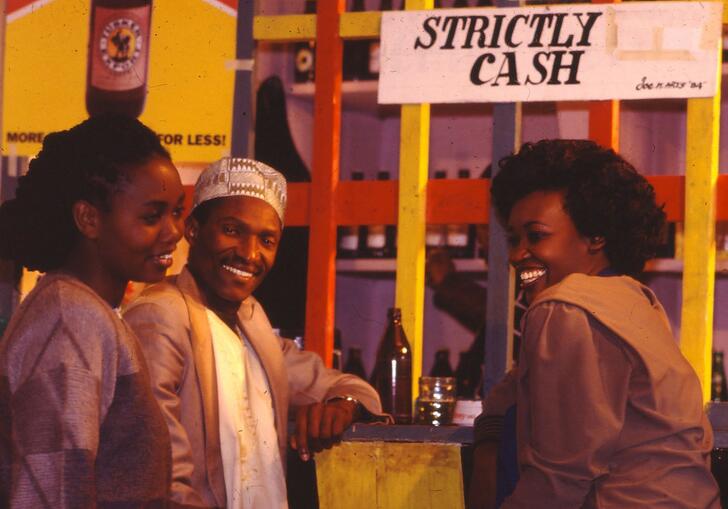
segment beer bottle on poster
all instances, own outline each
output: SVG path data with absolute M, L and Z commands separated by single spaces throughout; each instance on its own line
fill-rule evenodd
M 388 312 L 388 325 L 379 346 L 371 382 L 379 394 L 384 412 L 391 414 L 397 424 L 409 424 L 412 420 L 412 394 L 411 349 L 402 326 L 401 317 L 401 310 L 397 308 L 390 308 Z
M 728 391 L 724 366 L 724 355 L 722 351 L 713 351 L 712 373 L 711 396 L 711 401 L 728 401 Z
M 90 116 L 108 112 L 114 112 L 136 118 L 142 113 L 146 98 L 152 4 L 152 0 L 92 0 L 91 9 L 87 67 L 86 92 L 86 107 Z
M 345 373 L 352 374 L 366 380 L 367 378 L 366 373 L 361 354 L 361 349 L 357 347 L 351 347 L 349 350 L 347 359 L 343 370 Z
M 339 226 L 338 255 L 339 258 L 358 258 L 361 254 L 361 249 L 363 245 L 363 233 L 364 227 L 356 225 Z M 361 181 L 365 178 L 363 172 L 356 171 L 352 173 L 352 181 Z
M 299 83 L 313 82 L 315 78 L 315 41 L 308 41 L 296 43 L 294 47 L 294 82 Z M 304 14 L 316 14 L 316 0 L 305 0 Z

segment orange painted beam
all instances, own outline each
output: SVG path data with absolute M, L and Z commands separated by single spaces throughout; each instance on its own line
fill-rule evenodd
M 340 182 L 337 195 L 337 223 L 344 225 L 391 224 L 397 224 L 398 204 L 398 181 L 394 180 L 386 181 L 344 181 Z
M 333 347 L 335 288 L 336 220 L 335 198 L 339 179 L 340 137 L 341 125 L 342 43 L 339 33 L 340 16 L 345 10 L 345 0 L 330 0 L 317 3 L 315 86 L 314 106 L 313 167 L 309 199 L 310 223 L 309 261 L 308 270 L 305 338 L 306 348 L 319 354 L 327 366 L 331 366 Z
M 609 100 L 607 101 L 594 101 L 590 102 L 588 107 L 589 113 L 589 138 L 602 146 L 611 148 L 618 152 L 619 148 L 619 100 Z
M 460 223 L 479 224 L 488 222 L 489 192 L 489 179 L 429 180 L 427 194 L 427 222 L 431 224 L 443 224 Z M 368 181 L 362 182 L 340 181 L 335 200 L 335 223 L 343 225 L 396 224 L 398 201 L 398 181 Z M 684 214 L 684 176 L 677 175 L 647 177 L 655 189 L 658 203 L 665 203 L 665 210 L 669 221 L 682 221 Z M 286 216 L 286 226 L 309 225 L 311 184 L 299 183 L 289 185 L 289 198 Z M 718 176 L 717 220 L 728 220 L 728 174 Z
M 427 199 L 427 223 L 432 224 L 452 224 L 465 223 L 474 224 L 487 223 L 489 218 L 490 184 L 490 179 L 477 179 L 437 180 L 428 180 Z
M 589 138 L 602 146 L 611 148 L 619 152 L 619 100 L 608 100 L 606 101 L 593 101 L 589 103 Z M 594 4 L 620 3 L 621 0 L 591 0 Z

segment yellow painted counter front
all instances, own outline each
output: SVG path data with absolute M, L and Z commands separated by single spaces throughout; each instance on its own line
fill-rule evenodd
M 344 507 L 351 509 L 464 509 L 463 449 L 467 444 L 460 443 L 455 436 L 452 441 L 438 442 L 427 441 L 426 434 L 423 441 L 392 441 L 388 439 L 365 441 L 345 441 L 329 450 L 316 455 L 316 474 L 320 509 L 339 509 Z M 412 435 L 413 428 L 420 428 L 424 433 L 434 429 L 423 426 L 381 426 L 391 432 L 392 440 L 401 439 L 403 435 Z M 396 427 L 403 433 L 395 433 Z M 433 434 L 441 435 L 438 430 Z

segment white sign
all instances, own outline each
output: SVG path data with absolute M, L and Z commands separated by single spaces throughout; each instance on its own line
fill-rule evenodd
M 591 4 L 518 8 L 493 8 L 395 12 L 383 14 L 381 30 L 381 65 L 378 100 L 381 104 L 495 102 L 705 97 L 714 96 L 720 68 L 722 2 L 650 2 L 592 5 Z

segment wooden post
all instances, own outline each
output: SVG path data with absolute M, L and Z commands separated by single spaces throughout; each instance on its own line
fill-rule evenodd
M 335 293 L 336 209 L 336 192 L 339 179 L 342 61 L 342 41 L 339 35 L 339 19 L 345 7 L 345 0 L 330 0 L 317 3 L 316 28 L 316 48 L 314 114 L 313 166 L 310 199 L 310 231 L 306 321 L 305 335 L 307 348 L 320 354 L 328 367 L 332 363 Z
M 701 381 L 704 401 L 708 401 L 710 396 L 715 274 L 715 222 L 719 145 L 720 91 L 720 72 L 718 72 L 716 94 L 713 98 L 688 99 L 687 122 L 684 247 L 684 261 L 680 347 Z M 720 59 L 718 59 L 718 71 L 720 71 Z
M 399 187 L 395 306 L 402 308 L 402 324 L 412 347 L 412 394 L 415 399 L 418 394 L 418 380 L 422 373 L 424 296 L 425 278 L 425 252 L 426 190 L 428 175 L 429 156 L 430 104 L 402 105 L 401 113 Z M 433 0 L 406 0 L 405 6 L 407 10 L 433 9 Z

